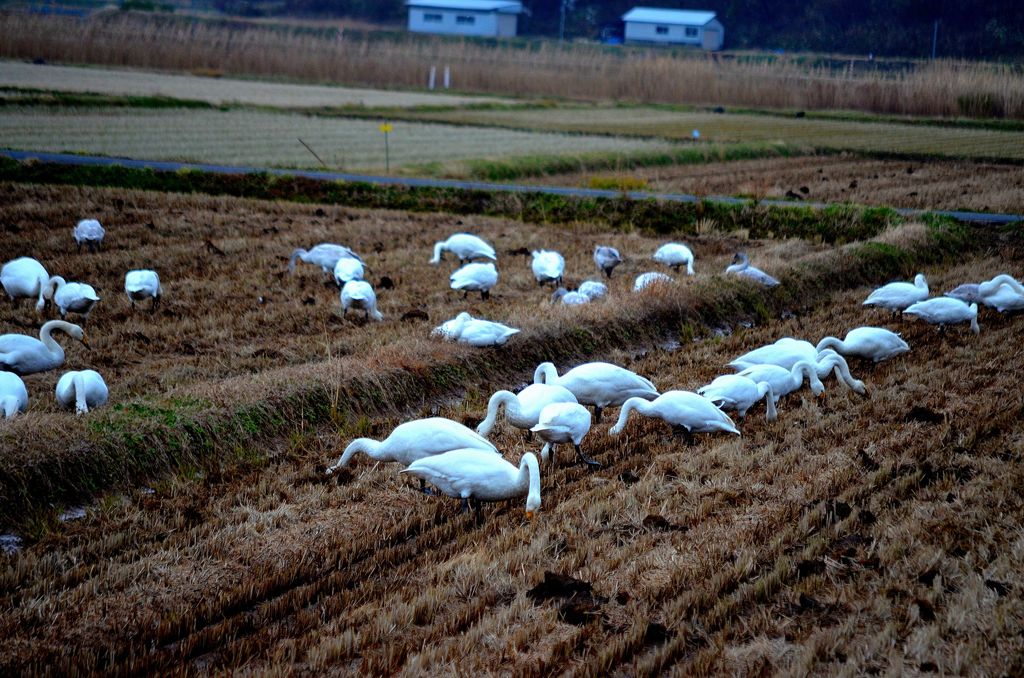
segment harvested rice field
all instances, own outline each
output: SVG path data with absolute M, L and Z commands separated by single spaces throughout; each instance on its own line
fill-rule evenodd
M 1023 166 L 963 161 L 959 162 L 878 160 L 840 154 L 833 155 L 737 161 L 634 169 L 622 175 L 646 182 L 646 190 L 657 192 L 677 192 L 701 195 L 744 195 L 758 198 L 799 199 L 811 202 L 832 203 L 848 202 L 867 205 L 894 206 L 931 210 L 962 210 L 1024 214 L 1024 170 Z M 548 176 L 541 181 L 546 184 L 589 186 L 594 176 L 607 177 L 608 173 Z

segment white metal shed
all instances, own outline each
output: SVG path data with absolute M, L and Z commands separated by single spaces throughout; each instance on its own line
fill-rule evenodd
M 624 38 L 626 42 L 693 45 L 708 50 L 720 50 L 724 42 L 724 27 L 716 18 L 716 14 L 710 11 L 678 10 L 643 7 L 635 7 L 621 17 L 625 25 Z
M 516 36 L 518 15 L 523 12 L 522 2 L 503 0 L 407 0 L 406 5 L 408 9 L 408 30 L 412 32 L 498 37 L 512 37 Z

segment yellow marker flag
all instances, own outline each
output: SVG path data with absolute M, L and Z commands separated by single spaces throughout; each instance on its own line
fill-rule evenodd
M 390 133 L 393 129 L 393 125 L 390 123 L 382 123 L 379 128 L 381 132 L 385 134 Z

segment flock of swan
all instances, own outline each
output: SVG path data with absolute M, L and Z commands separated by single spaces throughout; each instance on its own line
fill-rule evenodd
M 830 373 L 854 392 L 868 396 L 866 385 L 852 376 L 846 359 L 852 357 L 876 363 L 893 359 L 911 349 L 898 333 L 882 327 L 865 326 L 851 329 L 843 339 L 827 335 L 816 344 L 787 336 L 738 357 L 728 364 L 736 373 L 721 375 L 695 391 L 675 390 L 660 391 L 652 381 L 623 367 L 603 362 L 587 362 L 559 375 L 553 363 L 543 363 L 535 369 L 534 382 L 517 393 L 500 389 L 489 398 L 486 415 L 474 431 L 449 419 L 436 417 L 402 423 L 383 441 L 361 438 L 351 441 L 327 475 L 347 466 L 354 455 L 361 452 L 380 462 L 398 462 L 428 495 L 427 482 L 442 494 L 462 500 L 463 510 L 474 507 L 479 519 L 482 503 L 526 497 L 526 516 L 533 519 L 541 505 L 541 468 L 555 465 L 555 447 L 572 444 L 577 460 L 591 467 L 601 466 L 583 452 L 582 443 L 606 408 L 620 407 L 617 419 L 607 432 L 613 436 L 622 433 L 632 413 L 663 420 L 691 444 L 695 433 L 741 434 L 729 411 L 742 421 L 752 407 L 764 399 L 767 420 L 776 420 L 779 400 L 807 385 L 816 397 L 825 392 L 824 380 Z M 944 297 L 929 299 L 926 279 L 920 273 L 913 283 L 894 282 L 874 290 L 863 303 L 922 318 L 945 329 L 945 325 L 968 320 L 977 334 L 977 302 L 1004 312 L 1024 309 L 1024 287 L 1005 273 L 985 282 L 959 286 Z M 509 462 L 487 437 L 493 433 L 502 410 L 507 424 L 543 441 L 539 454 L 524 452 L 517 466 Z M 595 264 L 609 277 L 622 259 L 614 249 L 600 246 L 594 253 Z M 667 265 L 692 269 L 692 255 L 672 247 L 658 260 Z M 482 251 L 460 246 L 456 254 L 465 262 Z M 760 271 L 748 277 L 766 286 L 773 282 Z M 447 243 L 438 243 L 432 264 L 439 261 Z M 558 279 L 557 271 L 545 269 L 543 282 Z M 749 261 L 738 256 L 733 265 L 749 267 Z M 459 323 L 469 323 L 468 314 L 460 314 Z

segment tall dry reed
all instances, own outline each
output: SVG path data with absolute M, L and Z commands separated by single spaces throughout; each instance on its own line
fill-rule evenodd
M 699 54 L 682 56 L 668 51 L 646 50 L 607 51 L 588 45 L 561 46 L 546 42 L 537 47 L 418 37 L 384 39 L 362 32 L 355 35 L 293 26 L 264 26 L 115 12 L 98 13 L 86 19 L 41 16 L 0 12 L 0 57 L 284 78 L 387 88 L 424 87 L 430 65 L 451 66 L 455 89 L 511 95 L 686 104 L 704 104 L 809 109 L 845 109 L 887 114 L 1024 118 L 1024 75 L 1015 67 L 983 63 L 943 61 L 897 72 L 863 74 L 802 66 L 795 59 L 783 58 L 752 63 Z

